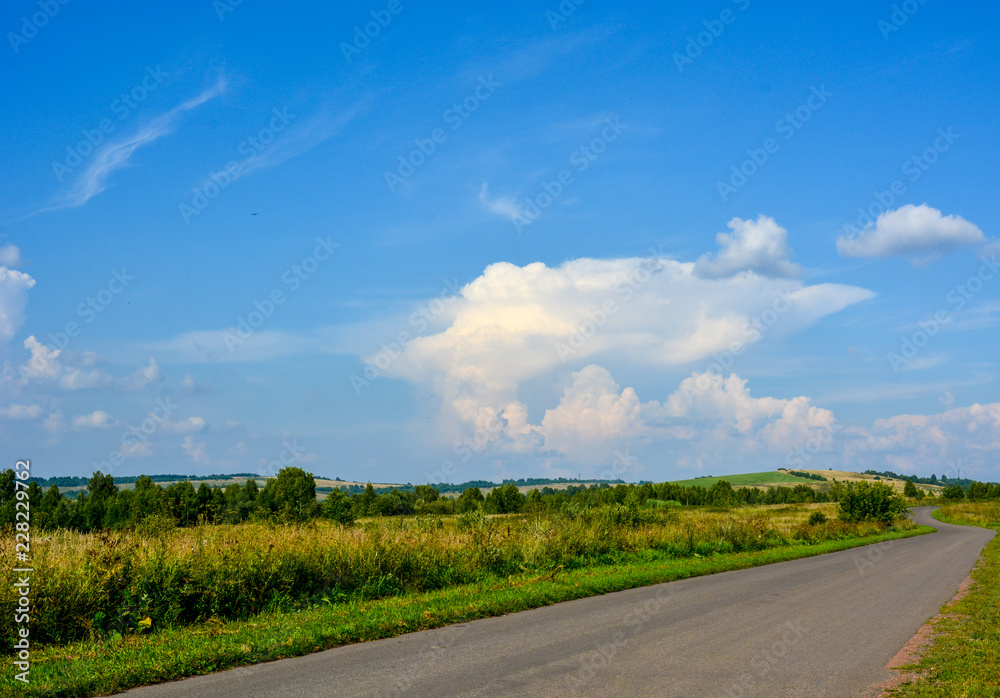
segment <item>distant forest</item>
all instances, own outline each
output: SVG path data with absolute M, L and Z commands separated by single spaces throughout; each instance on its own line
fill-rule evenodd
M 951 486 L 957 485 L 966 490 L 976 481 L 968 478 L 950 478 L 943 474 L 939 480 L 934 474 L 928 477 L 920 477 L 913 475 L 904 475 L 895 473 L 891 471 L 885 471 L 865 470 L 864 474 L 910 481 L 916 484 Z

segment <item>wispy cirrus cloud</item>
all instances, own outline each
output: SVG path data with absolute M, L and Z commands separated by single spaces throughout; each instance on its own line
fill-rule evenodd
M 314 148 L 330 138 L 337 135 L 353 121 L 370 108 L 373 98 L 369 96 L 361 99 L 339 113 L 334 114 L 330 108 L 323 108 L 307 121 L 291 125 L 282 137 L 253 159 L 242 166 L 235 178 L 244 176 L 256 170 L 275 167 Z
M 66 191 L 57 196 L 54 203 L 27 216 L 64 208 L 81 206 L 107 188 L 110 177 L 119 170 L 129 165 L 130 160 L 136 151 L 173 132 L 181 116 L 225 92 L 227 83 L 221 76 L 215 84 L 195 97 L 180 104 L 141 127 L 131 136 L 108 143 L 98 151 L 89 166 L 81 172 Z
M 506 217 L 512 220 L 526 219 L 524 206 L 513 197 L 507 196 L 502 196 L 495 198 L 490 198 L 488 187 L 488 183 L 484 182 L 481 186 L 478 198 L 487 210 L 496 215 Z

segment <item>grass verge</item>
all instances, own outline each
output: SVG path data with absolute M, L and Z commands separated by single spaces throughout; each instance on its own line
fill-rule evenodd
M 985 548 L 972 574 L 974 585 L 964 598 L 947 606 L 935 627 L 936 635 L 932 645 L 924 652 L 920 661 L 903 669 L 917 672 L 921 678 L 888 692 L 893 697 L 926 696 L 973 697 L 1000 696 L 1000 536 L 996 536 Z M 934 512 L 934 517 L 946 523 L 978 526 L 1000 531 L 1000 503 L 961 503 L 948 505 Z
M 654 550 L 643 551 L 613 566 L 594 567 L 535 576 L 497 578 L 432 592 L 322 606 L 293 613 L 261 614 L 249 620 L 213 623 L 163 630 L 151 635 L 32 648 L 30 684 L 13 681 L 13 671 L 8 669 L 0 680 L 0 692 L 6 695 L 87 696 L 107 694 L 142 685 L 157 683 L 277 659 L 298 656 L 324 649 L 530 609 L 569 600 L 714 573 L 747 568 L 843 550 L 890 539 L 904 538 L 934 531 L 930 526 L 855 539 L 830 541 L 813 545 L 792 545 L 749 553 L 736 553 L 678 559 Z

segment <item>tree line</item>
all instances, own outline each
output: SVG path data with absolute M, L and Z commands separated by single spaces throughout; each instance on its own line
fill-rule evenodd
M 290 466 L 260 487 L 254 479 L 221 487 L 201 482 L 197 488 L 188 480 L 163 486 L 147 475 L 135 479 L 133 489 L 119 488 L 113 477 L 96 471 L 75 499 L 63 495 L 55 483 L 44 489 L 34 480 L 27 487 L 33 530 L 64 528 L 85 532 L 145 526 L 167 527 L 244 522 L 248 520 L 301 521 L 322 517 L 347 525 L 364 516 L 447 515 L 481 511 L 486 514 L 576 511 L 611 505 L 634 507 L 675 505 L 692 506 L 722 506 L 842 501 L 849 488 L 836 480 L 829 491 L 820 491 L 803 484 L 787 487 L 735 489 L 723 479 L 708 487 L 664 483 L 571 485 L 561 490 L 548 486 L 523 494 L 514 482 L 492 487 L 486 495 L 479 486 L 466 487 L 458 497 L 446 497 L 433 485 L 418 485 L 411 488 L 378 491 L 370 484 L 354 494 L 335 488 L 319 503 L 314 475 Z M 0 473 L 0 527 L 12 527 L 15 521 L 15 474 L 9 469 Z M 975 482 L 966 490 L 955 484 L 942 492 L 945 499 L 1000 499 L 1000 485 Z M 909 480 L 904 495 L 915 498 L 925 494 Z
M 885 471 L 865 470 L 864 474 L 909 481 L 916 484 L 958 486 L 965 490 L 971 487 L 976 481 L 966 478 L 950 478 L 946 475 L 942 475 L 940 479 L 934 474 L 927 477 L 919 477 L 915 475 L 904 475 L 895 473 L 891 471 Z M 995 484 L 993 483 L 977 483 L 980 484 Z

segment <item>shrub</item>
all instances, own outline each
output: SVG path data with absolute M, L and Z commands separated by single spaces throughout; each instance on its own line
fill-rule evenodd
M 827 522 L 827 517 L 823 512 L 816 511 L 811 514 L 808 520 L 809 525 L 812 526 L 823 524 Z
M 919 488 L 917 488 L 914 482 L 908 480 L 905 484 L 903 492 L 904 496 L 917 499 L 922 498 L 923 494 Z
M 877 521 L 887 525 L 895 522 L 907 509 L 906 501 L 888 484 L 881 482 L 860 481 L 847 483 L 840 492 L 839 501 L 839 518 L 845 522 L 854 523 L 865 521 Z
M 960 500 L 965 498 L 965 493 L 961 486 L 957 485 L 953 485 L 946 487 L 942 493 L 942 498 L 950 500 Z
M 488 520 L 482 509 L 477 508 L 461 513 L 457 519 L 457 526 L 459 530 L 468 531 L 472 531 L 481 530 L 487 526 Z

